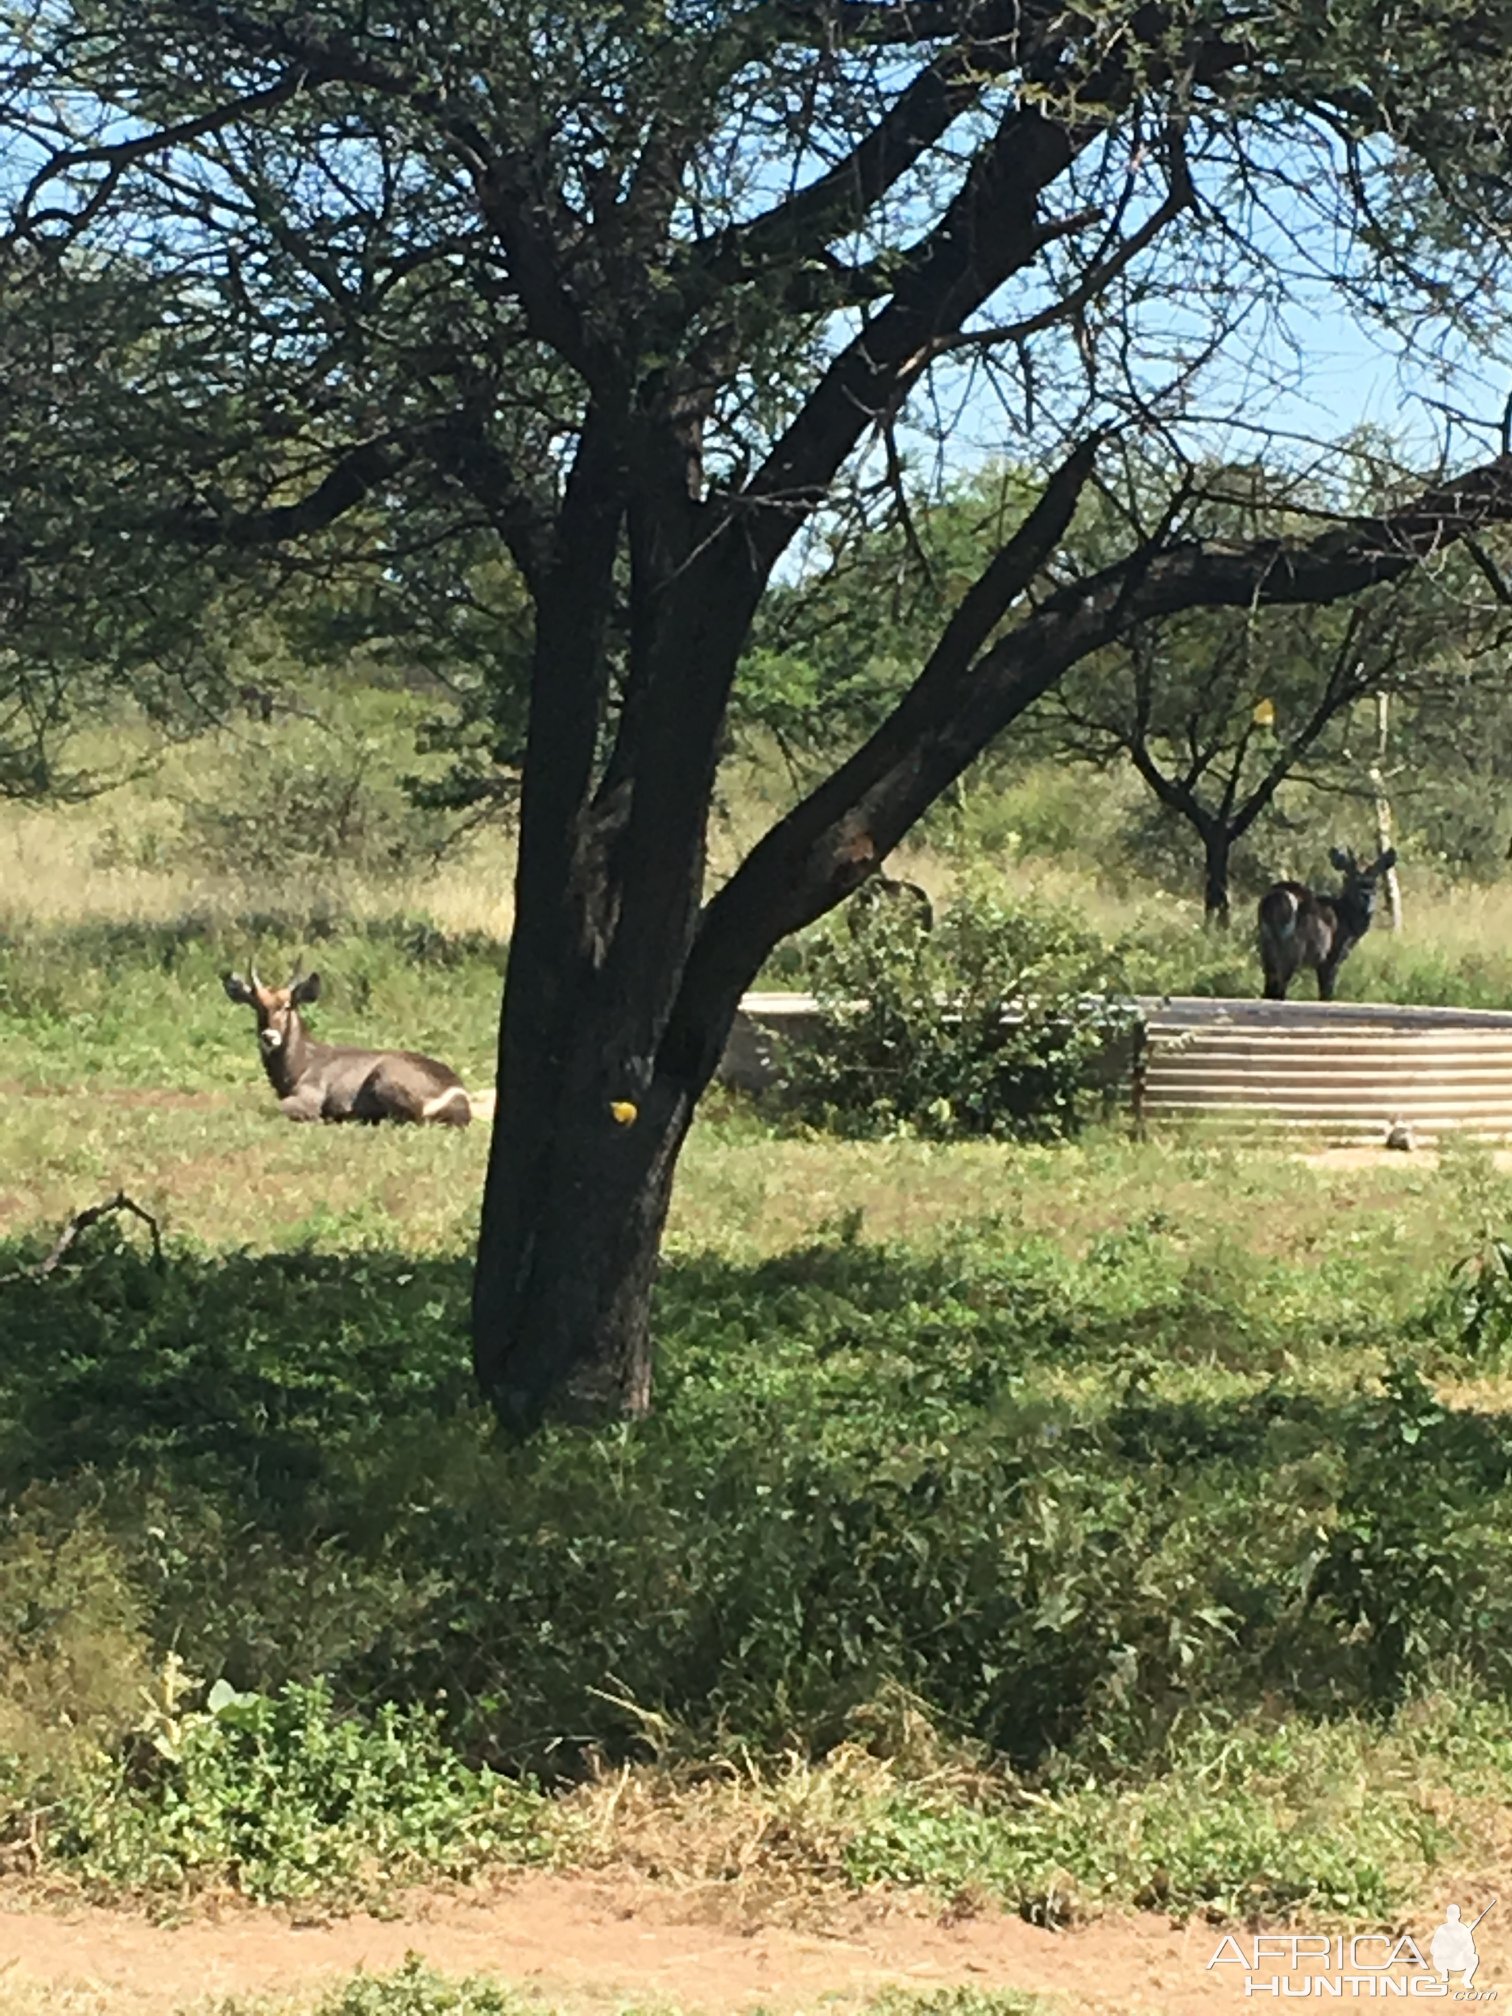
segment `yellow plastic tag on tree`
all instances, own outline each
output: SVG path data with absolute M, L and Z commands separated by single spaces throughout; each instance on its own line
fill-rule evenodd
M 1254 706 L 1252 719 L 1255 725 L 1266 728 L 1272 728 L 1275 724 L 1275 709 L 1273 701 L 1268 698 L 1263 698 Z

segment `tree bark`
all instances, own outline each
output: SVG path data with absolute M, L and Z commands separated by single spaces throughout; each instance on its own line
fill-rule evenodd
M 1226 929 L 1231 921 L 1230 894 L 1230 856 L 1233 836 L 1226 824 L 1218 822 L 1206 825 L 1202 830 L 1204 853 L 1204 918 L 1209 927 Z
M 474 1362 L 477 1378 L 507 1429 L 526 1434 L 550 1411 L 563 1418 L 580 1420 L 643 1416 L 651 1405 L 651 1297 L 676 1165 L 697 1102 L 694 1090 L 659 1073 L 637 1093 L 588 1039 L 576 1041 L 548 1117 L 536 1116 L 549 1138 L 526 1139 L 508 1120 L 508 1088 L 501 1089 L 500 1124 L 510 1126 L 509 1151 L 487 1187 L 474 1294 Z

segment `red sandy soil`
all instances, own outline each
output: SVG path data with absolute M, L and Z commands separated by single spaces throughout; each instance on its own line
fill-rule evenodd
M 1117 2016 L 1188 2016 L 1243 2007 L 1243 1977 L 1237 1966 L 1208 1971 L 1222 1934 L 1197 1921 L 1180 1928 L 1158 1915 L 1108 1919 L 1057 1933 L 993 1912 L 953 1920 L 870 1904 L 838 1903 L 820 1930 L 732 1925 L 707 1894 L 660 1889 L 637 1879 L 532 1874 L 469 1893 L 410 1895 L 396 1917 L 299 1918 L 243 1909 L 197 1914 L 177 1925 L 158 1925 L 137 1914 L 13 1896 L 0 1902 L 0 2006 L 46 2007 L 52 1993 L 116 2016 L 157 2016 L 229 1995 L 311 1996 L 360 1969 L 389 1972 L 413 1953 L 446 1975 L 485 1974 L 527 1991 L 545 2005 L 580 2010 L 628 2001 L 724 2016 L 755 2008 L 790 2013 L 862 1998 L 889 1986 L 920 1993 L 956 1985 L 1041 1995 L 1054 2011 Z M 1478 1935 L 1482 1961 L 1477 1989 L 1506 1984 L 1512 1950 L 1491 1921 Z M 1425 1956 L 1433 1925 L 1413 1927 Z

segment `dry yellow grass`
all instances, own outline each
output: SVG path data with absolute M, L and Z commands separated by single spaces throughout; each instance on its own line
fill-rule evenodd
M 111 836 L 107 829 L 106 802 L 58 808 L 0 805 L 0 926 L 18 933 L 35 927 L 106 923 L 156 923 L 199 912 L 231 917 L 250 906 L 245 883 L 228 876 L 193 871 L 184 866 L 158 867 L 111 858 Z M 357 922 L 393 916 L 423 917 L 447 932 L 480 932 L 506 939 L 513 923 L 514 847 L 506 835 L 497 832 L 476 838 L 431 868 L 396 875 L 379 882 L 348 878 L 338 886 L 342 909 Z M 263 900 L 271 903 L 278 892 L 270 890 Z
M 327 751 L 391 793 L 410 772 L 438 773 L 443 759 L 416 756 L 413 734 L 430 709 L 412 694 L 367 692 L 329 703 L 341 716 L 337 729 L 292 719 L 270 731 L 235 723 L 154 756 L 132 731 L 101 731 L 81 739 L 75 758 L 106 773 L 140 761 L 144 769 L 117 789 L 78 805 L 42 808 L 0 802 L 0 927 L 20 931 L 41 924 L 162 922 L 193 912 L 231 915 L 272 905 L 277 892 L 256 888 L 227 868 L 208 866 L 183 844 L 187 808 L 231 800 L 270 758 L 319 765 Z M 924 828 L 892 854 L 888 865 L 944 903 L 970 875 L 1000 878 L 1005 889 L 1067 907 L 1110 938 L 1148 922 L 1200 924 L 1200 906 L 1194 899 L 1130 886 L 1128 870 L 1112 865 L 1141 788 L 1129 779 L 1088 780 L 1048 763 L 1005 791 L 983 782 L 972 786 L 974 849 L 946 850 Z M 361 922 L 398 915 L 427 919 L 442 930 L 507 936 L 512 923 L 515 849 L 511 833 L 495 827 L 474 836 L 431 867 L 376 876 L 340 875 L 329 892 L 342 912 Z M 1449 965 L 1482 963 L 1512 943 L 1512 881 L 1490 887 L 1455 885 L 1410 862 L 1404 866 L 1406 929 L 1398 941 L 1379 928 L 1356 958 L 1361 962 L 1427 952 Z M 796 776 L 771 748 L 732 761 L 724 774 L 710 835 L 710 887 L 717 887 L 812 778 Z M 1016 827 L 1014 807 L 1031 811 L 1054 814 L 1037 850 Z

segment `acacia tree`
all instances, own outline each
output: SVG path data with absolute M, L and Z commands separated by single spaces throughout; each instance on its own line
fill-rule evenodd
M 1447 598 L 1426 605 L 1386 590 L 1344 608 L 1232 611 L 1160 621 L 1131 633 L 1105 663 L 1094 662 L 1060 684 L 1047 707 L 1046 723 L 1059 749 L 1098 768 L 1127 759 L 1163 808 L 1190 828 L 1200 851 L 1204 914 L 1210 925 L 1229 923 L 1232 852 L 1276 805 L 1283 787 L 1303 785 L 1349 795 L 1363 789 L 1363 764 L 1349 752 L 1349 726 L 1357 704 L 1380 692 L 1422 695 L 1433 690 L 1466 609 Z M 1440 619 L 1431 631 L 1423 618 Z
M 1438 690 L 1453 690 L 1463 703 L 1473 687 L 1495 681 L 1507 634 L 1507 590 L 1490 543 L 1475 541 L 1473 550 L 1447 551 L 1432 569 L 1417 569 L 1346 604 L 1187 610 L 1131 629 L 1116 645 L 1085 660 L 1048 695 L 1037 726 L 1059 750 L 1100 769 L 1128 760 L 1163 810 L 1190 828 L 1200 853 L 1204 914 L 1210 925 L 1229 922 L 1231 861 L 1235 847 L 1298 786 L 1349 796 L 1368 790 L 1363 763 L 1349 745 L 1357 704 L 1381 692 L 1427 703 Z M 1254 466 L 1190 471 L 1188 496 L 1175 511 L 1167 490 L 1155 506 L 1193 536 L 1251 537 L 1267 522 L 1301 530 L 1330 505 L 1317 483 Z M 1095 552 L 1110 539 L 1106 496 L 1079 535 Z M 1361 487 L 1361 469 L 1347 469 L 1350 488 Z M 1126 498 L 1122 509 L 1139 522 L 1138 504 Z
M 176 350 L 196 335 L 213 392 L 183 401 L 133 500 L 204 553 L 338 549 L 378 509 L 400 566 L 407 524 L 449 518 L 502 543 L 533 608 L 516 905 L 499 1041 L 499 1113 L 483 1207 L 473 1314 L 477 1374 L 506 1421 L 528 1426 L 553 1397 L 640 1412 L 650 1403 L 650 1290 L 678 1154 L 743 992 L 774 945 L 845 898 L 982 748 L 1078 662 L 1147 621 L 1189 608 L 1332 602 L 1394 577 L 1512 507 L 1512 466 L 1498 457 L 1449 482 L 1439 470 L 1335 525 L 1235 539 L 1191 535 L 1168 514 L 1089 568 L 1068 536 L 1087 485 L 1110 459 L 1160 440 L 1173 466 L 1210 447 L 1214 411 L 1251 414 L 1297 267 L 1323 249 L 1330 279 L 1368 313 L 1454 317 L 1473 335 L 1501 259 L 1512 60 L 1497 11 L 1368 1 L 1258 11 L 1208 0 L 1056 7 L 1026 0 L 650 0 L 606 11 L 574 0 L 28 0 L 10 30 L 35 61 L 31 123 L 93 120 L 60 176 L 143 261 L 181 273 Z M 706 834 L 731 695 L 754 614 L 780 559 L 874 452 L 885 466 L 911 421 L 992 401 L 1007 459 L 1043 472 L 1032 503 L 962 596 L 895 709 L 705 897 Z M 172 127 L 176 145 L 125 162 L 109 148 Z

